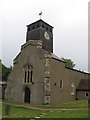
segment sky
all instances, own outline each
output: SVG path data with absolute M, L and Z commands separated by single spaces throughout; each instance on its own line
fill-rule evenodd
M 3 63 L 8 67 L 13 64 L 13 60 L 20 51 L 21 47 L 21 45 L 25 43 L 26 41 L 26 37 L 27 25 L 40 19 L 39 15 L 38 15 L 42 10 L 42 19 L 49 24 L 54 27 L 53 32 L 54 39 L 53 37 L 54 44 L 53 49 L 54 47 L 54 53 L 59 57 L 69 58 L 73 60 L 76 65 L 75 69 L 81 70 L 84 71 L 88 71 L 88 0 L 2 0 L 0 4 L 0 31 L 0 58 L 2 59 L 2 63 Z

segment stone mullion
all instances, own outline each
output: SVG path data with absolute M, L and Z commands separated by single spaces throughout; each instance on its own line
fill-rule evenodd
M 28 67 L 27 65 L 26 74 L 26 83 L 28 83 Z
M 25 70 L 23 68 L 23 83 L 25 83 Z

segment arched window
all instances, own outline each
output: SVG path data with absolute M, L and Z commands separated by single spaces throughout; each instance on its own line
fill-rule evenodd
M 29 65 L 28 64 L 25 68 L 25 69 L 24 73 L 25 71 L 24 76 L 24 83 L 32 83 L 33 71 L 32 67 Z
M 60 80 L 60 88 L 63 88 L 63 82 L 64 81 Z

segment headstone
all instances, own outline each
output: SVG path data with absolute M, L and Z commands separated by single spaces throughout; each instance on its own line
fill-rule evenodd
M 5 113 L 7 116 L 10 115 L 10 105 L 8 104 L 7 103 Z

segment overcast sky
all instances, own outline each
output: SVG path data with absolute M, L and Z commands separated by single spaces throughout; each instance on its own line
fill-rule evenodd
M 0 30 L 2 33 L 0 31 L 0 51 L 1 51 L 2 48 L 2 52 L 0 52 L 0 57 L 1 58 L 3 63 L 7 66 L 9 66 L 13 64 L 13 60 L 18 53 L 20 52 L 21 46 L 21 45 L 25 43 L 26 39 L 26 25 L 27 25 L 38 20 L 39 16 L 38 15 L 41 10 L 43 14 L 42 17 L 44 21 L 48 23 L 54 27 L 54 33 L 53 31 L 54 39 L 54 52 L 57 56 L 72 59 L 76 65 L 76 69 L 80 69 L 84 71 L 88 71 L 88 0 L 2 0 L 0 8 L 1 8 L 2 13 L 0 13 L 2 18 L 0 22 Z

